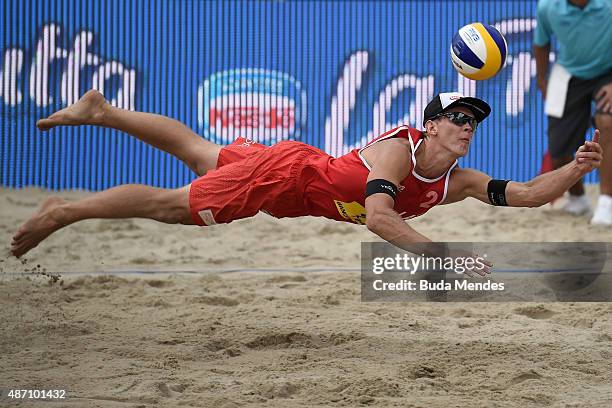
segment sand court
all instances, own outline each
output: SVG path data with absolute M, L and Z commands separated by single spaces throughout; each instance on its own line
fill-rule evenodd
M 3 387 L 66 389 L 69 398 L 57 406 L 91 407 L 206 406 L 321 406 L 504 407 L 508 406 L 609 407 L 612 400 L 612 324 L 609 303 L 361 303 L 359 270 L 360 241 L 375 241 L 375 236 L 362 227 L 316 219 L 276 220 L 264 214 L 226 226 L 204 227 L 170 226 L 142 220 L 84 221 L 57 232 L 26 256 L 25 263 L 8 256 L 8 244 L 12 233 L 49 193 L 35 189 L 17 190 L 1 190 L 0 234 L 5 245 L 1 261 L 0 289 L 2 328 L 0 339 Z M 451 206 L 440 206 L 411 224 L 434 239 L 456 241 L 561 241 L 610 241 L 609 229 L 590 227 L 585 221 L 545 209 L 493 208 L 471 200 Z M 10 402 L 10 406 L 43 406 L 50 402 L 23 400 Z M 65 199 L 75 199 L 88 193 L 59 193 Z

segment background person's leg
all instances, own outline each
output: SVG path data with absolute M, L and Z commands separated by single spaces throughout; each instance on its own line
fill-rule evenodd
M 174 190 L 156 188 L 143 185 L 122 185 L 100 192 L 81 200 L 74 202 L 68 202 L 56 197 L 47 199 L 36 213 L 15 232 L 11 245 L 11 251 L 15 256 L 20 257 L 38 244 L 52 233 L 68 225 L 81 220 L 96 218 L 147 218 L 170 224 L 179 224 L 193 225 L 189 204 L 189 195 L 190 185 Z
M 157 114 L 130 111 L 111 106 L 97 90 L 90 90 L 74 104 L 53 114 L 47 118 L 38 121 L 37 126 L 44 131 L 60 125 L 94 125 L 113 128 L 128 133 L 144 142 L 169 153 L 173 155 L 182 161 L 199 176 L 216 167 L 219 153 L 222 147 L 204 139 L 179 121 Z
M 600 144 L 603 150 L 603 158 L 602 163 L 599 169 L 600 183 L 600 195 L 598 199 L 598 203 L 591 222 L 592 224 L 603 225 L 612 225 L 612 134 L 612 115 L 599 113 L 595 117 L 595 121 L 597 128 L 601 131 L 600 140 Z
M 597 128 L 601 131 L 600 140 L 600 144 L 603 150 L 603 159 L 599 170 L 600 178 L 600 190 L 601 194 L 610 195 L 612 196 L 612 121 L 612 115 L 608 114 L 597 114 L 595 117 L 595 121 Z
M 589 198 L 586 195 L 583 180 L 581 179 L 570 187 L 568 191 L 567 199 L 560 209 L 563 211 L 576 216 L 587 214 L 591 212 L 591 206 Z M 565 156 L 560 158 L 552 159 L 554 169 L 557 169 L 574 160 L 574 156 Z
M 575 152 L 584 142 L 586 133 L 590 125 L 591 111 L 591 98 L 592 84 L 573 77 L 569 82 L 563 116 L 559 118 L 548 116 L 548 127 L 549 149 L 555 170 L 573 160 Z M 590 202 L 585 194 L 583 181 L 582 179 L 569 188 L 569 197 L 562 210 L 574 215 L 582 215 L 591 212 Z

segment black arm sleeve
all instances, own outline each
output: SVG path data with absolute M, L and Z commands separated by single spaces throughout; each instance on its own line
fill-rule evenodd
M 507 206 L 505 191 L 508 184 L 510 180 L 505 180 L 491 179 L 488 184 L 487 191 L 490 203 L 497 206 Z
M 366 185 L 366 191 L 365 196 L 366 198 L 372 194 L 381 193 L 385 193 L 391 196 L 395 200 L 397 193 L 397 188 L 394 183 L 384 179 L 377 179 L 369 181 Z

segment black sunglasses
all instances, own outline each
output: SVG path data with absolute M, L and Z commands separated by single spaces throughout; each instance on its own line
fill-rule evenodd
M 456 125 L 461 126 L 467 123 L 472 127 L 473 131 L 476 131 L 478 124 L 477 120 L 473 117 L 466 114 L 462 112 L 444 112 L 446 113 L 441 113 L 431 118 L 431 119 L 435 119 L 441 117 L 447 117 L 450 121 Z

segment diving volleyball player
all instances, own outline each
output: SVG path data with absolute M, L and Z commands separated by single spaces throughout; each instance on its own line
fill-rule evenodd
M 333 220 L 364 224 L 377 235 L 400 248 L 413 251 L 417 244 L 426 249 L 431 241 L 411 227 L 406 220 L 422 215 L 436 205 L 454 203 L 469 197 L 497 206 L 534 207 L 543 205 L 558 197 L 587 173 L 600 166 L 602 151 L 599 141 L 599 130 L 577 150 L 574 160 L 563 167 L 525 182 L 493 179 L 483 172 L 457 167 L 457 159 L 467 154 L 478 126 L 490 113 L 491 109 L 483 100 L 454 93 L 443 93 L 434 97 L 424 110 L 423 120 L 424 132 L 404 125 L 384 133 L 361 148 L 335 158 L 312 146 L 296 141 L 284 141 L 269 147 L 241 137 L 225 148 L 205 140 L 178 121 L 160 115 L 124 110 L 111 106 L 98 91 L 90 90 L 76 103 L 39 121 L 37 125 L 43 132 L 60 125 L 95 125 L 121 130 L 180 159 L 200 177 L 179 189 L 164 189 L 141 185 L 120 185 L 74 202 L 67 202 L 59 198 L 48 198 L 33 216 L 15 232 L 10 251 L 19 258 L 55 231 L 81 220 L 96 218 L 147 218 L 170 224 L 211 225 L 228 223 L 263 211 L 277 218 L 307 216 L 325 217 Z M 490 271 L 485 269 L 476 272 L 483 275 Z

